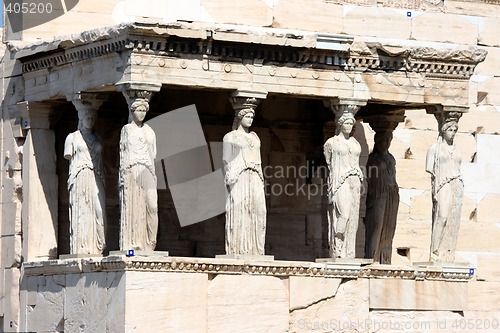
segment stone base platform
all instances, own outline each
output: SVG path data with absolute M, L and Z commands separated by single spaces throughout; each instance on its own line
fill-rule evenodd
M 274 260 L 274 256 L 268 255 L 257 255 L 237 254 L 226 254 L 224 255 L 216 255 L 215 258 L 218 259 L 234 259 L 238 260 L 257 261 L 272 261 Z
M 49 331 L 128 332 L 244 332 L 282 332 L 341 331 L 342 326 L 358 325 L 350 331 L 372 331 L 375 327 L 365 327 L 383 321 L 389 310 L 395 317 L 422 313 L 423 317 L 433 310 L 459 317 L 455 311 L 466 310 L 469 272 L 450 275 L 434 266 L 431 271 L 425 267 L 395 266 L 374 264 L 354 267 L 326 262 L 274 261 L 257 261 L 221 258 L 203 258 L 140 256 L 129 257 L 122 255 L 102 258 L 86 258 L 27 262 L 23 264 L 21 282 L 21 331 L 45 332 Z
M 101 254 L 61 254 L 63 255 L 59 255 L 59 259 L 69 259 L 86 258 L 100 258 L 104 256 Z
M 136 256 L 141 257 L 168 257 L 170 252 L 166 251 L 152 251 L 132 250 L 127 250 L 125 251 L 111 251 L 109 252 L 109 256 L 123 256 L 132 257 Z

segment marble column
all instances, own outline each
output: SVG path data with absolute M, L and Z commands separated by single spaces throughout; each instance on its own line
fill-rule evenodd
M 74 105 L 78 113 L 78 129 L 67 136 L 64 147 L 64 158 L 69 159 L 69 173 L 67 182 L 69 198 L 70 244 L 70 253 L 78 255 L 101 255 L 105 249 L 106 209 L 106 201 L 104 173 L 102 158 L 103 143 L 101 137 L 93 130 L 97 117 L 98 110 L 104 100 L 99 98 L 98 94 L 80 93 L 68 97 Z
M 359 143 L 351 134 L 356 121 L 354 117 L 361 106 L 366 104 L 366 101 L 352 100 L 342 100 L 336 99 L 331 101 L 330 107 L 335 114 L 336 126 L 336 134 L 324 143 L 324 153 L 329 172 L 327 192 L 328 200 L 327 218 L 328 224 L 329 258 L 355 258 L 356 237 L 359 221 L 360 198 L 363 175 L 359 163 L 359 157 L 361 153 L 361 147 Z
M 120 139 L 119 193 L 120 199 L 120 250 L 128 250 L 153 251 L 156 245 L 158 226 L 158 210 L 157 179 L 155 171 L 156 145 L 156 137 L 154 131 L 143 121 L 149 108 L 149 102 L 154 92 L 158 92 L 161 88 L 161 84 L 132 82 L 118 84 L 116 89 L 123 93 L 129 106 L 129 121 L 122 129 Z
M 438 122 L 438 128 L 439 134 L 436 143 L 431 146 L 428 151 L 426 161 L 426 171 L 431 174 L 432 208 L 432 227 L 430 253 L 430 260 L 436 262 L 453 262 L 455 258 L 455 252 L 460 222 L 464 186 L 460 171 L 461 161 L 461 156 L 459 151 L 454 142 L 454 139 L 458 129 L 458 122 L 462 114 L 465 110 L 463 108 L 449 107 L 437 107 L 433 112 Z
M 364 117 L 363 121 L 369 123 L 370 127 L 375 131 L 374 144 L 373 149 L 368 158 L 366 167 L 367 189 L 365 224 L 365 258 L 370 258 L 382 264 L 390 264 L 392 256 L 392 246 L 393 238 L 395 233 L 399 203 L 399 188 L 396 179 L 396 161 L 392 154 L 390 154 L 389 149 L 392 139 L 392 134 L 398 123 L 404 120 L 404 115 L 377 115 L 373 116 Z
M 23 102 L 16 105 L 22 120 L 22 126 L 28 131 L 23 148 L 22 173 L 22 231 L 23 235 L 22 248 L 22 254 L 25 261 L 53 259 L 57 258 L 58 212 L 58 182 L 56 170 L 55 133 L 50 128 L 49 117 L 53 109 L 54 105 L 48 102 Z
M 263 256 L 265 251 L 266 219 L 267 215 L 264 186 L 264 178 L 262 170 L 260 149 L 262 145 L 257 134 L 250 130 L 255 114 L 255 110 L 260 100 L 266 97 L 267 93 L 261 93 L 239 90 L 233 94 L 230 100 L 235 112 L 232 130 L 223 137 L 223 158 L 225 185 L 227 190 L 226 205 L 226 215 L 225 240 L 226 255 L 250 255 Z

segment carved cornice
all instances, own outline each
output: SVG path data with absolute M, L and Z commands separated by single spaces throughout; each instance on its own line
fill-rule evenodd
M 295 40 L 307 39 L 309 41 L 290 45 L 280 45 L 275 36 L 269 42 L 263 35 L 260 42 L 242 40 L 241 34 L 229 30 L 221 32 L 225 36 L 223 40 L 214 38 L 212 31 L 185 27 L 174 29 L 170 26 L 157 26 L 152 30 L 150 26 L 137 24 L 124 28 L 107 37 L 105 35 L 98 38 L 86 40 L 86 44 L 65 49 L 59 48 L 57 52 L 51 51 L 21 57 L 23 74 L 34 73 L 43 70 L 48 70 L 68 64 L 72 64 L 89 59 L 95 59 L 115 53 L 128 52 L 139 55 L 146 54 L 162 58 L 163 64 L 170 58 L 199 59 L 222 62 L 227 64 L 251 61 L 256 66 L 287 66 L 297 68 L 311 68 L 342 71 L 411 71 L 425 74 L 425 76 L 455 79 L 469 79 L 476 65 L 485 59 L 486 51 L 473 48 L 460 50 L 438 49 L 426 47 L 398 47 L 399 52 L 389 52 L 381 43 L 372 43 L 356 42 L 367 52 L 359 52 L 358 48 L 350 47 L 353 40 L 346 37 L 345 41 L 337 42 L 338 48 L 329 49 L 315 48 L 321 36 L 316 36 L 316 44 L 311 42 L 312 36 L 289 36 Z M 22 50 L 23 54 L 27 54 L 27 50 Z
M 338 264 L 329 262 L 323 263 L 304 262 L 274 261 L 263 262 L 257 261 L 206 258 L 161 257 L 137 257 L 112 256 L 103 258 L 71 259 L 54 260 L 38 262 L 24 262 L 23 266 L 25 274 L 30 276 L 38 275 L 73 274 L 82 272 L 131 271 L 148 271 L 198 273 L 243 275 L 244 274 L 285 277 L 290 276 L 300 276 L 355 279 L 360 278 L 395 278 L 417 280 L 467 281 L 473 276 L 467 267 L 449 269 L 438 267 L 421 267 L 374 265 L 363 266 L 355 265 Z
M 127 47 L 127 39 L 125 35 L 114 39 L 100 42 L 93 42 L 87 45 L 77 47 L 47 55 L 43 55 L 32 60 L 33 56 L 29 57 L 27 61 L 22 61 L 22 73 L 29 73 L 44 69 L 48 69 L 88 59 L 96 58 L 117 52 L 124 51 Z
M 482 3 L 497 5 L 500 5 L 500 0 L 457 0 L 455 1 L 464 2 L 468 2 L 477 3 L 475 2 Z
M 444 11 L 444 0 L 323 0 L 327 3 L 338 4 L 352 4 L 362 6 L 368 6 L 385 7 L 407 9 L 419 10 L 434 11 Z M 494 0 L 484 0 L 487 1 L 496 1 Z
M 439 50 L 427 47 L 421 47 L 410 50 L 405 67 L 410 71 L 421 72 L 426 72 L 427 76 L 456 78 L 465 77 L 469 78 L 473 73 L 476 65 L 484 60 L 487 54 L 486 50 L 474 48 L 454 50 Z
M 408 267 L 394 267 L 388 266 L 384 267 L 371 266 L 361 269 L 359 277 L 368 278 L 396 278 L 414 280 L 427 280 L 460 281 L 466 281 L 472 278 L 469 268 L 461 269 L 463 270 L 449 272 L 440 267 L 433 268 L 423 267 L 416 267 L 412 268 Z

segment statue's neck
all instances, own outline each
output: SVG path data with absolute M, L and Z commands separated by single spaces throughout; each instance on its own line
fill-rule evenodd
M 240 132 L 248 134 L 250 132 L 249 127 L 244 127 L 240 125 L 238 129 L 239 132 L 240 130 Z
M 139 122 L 133 121 L 132 122 L 133 125 L 134 123 L 135 127 L 140 128 L 144 127 L 143 126 L 143 122 Z

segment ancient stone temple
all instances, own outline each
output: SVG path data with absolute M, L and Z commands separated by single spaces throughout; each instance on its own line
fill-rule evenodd
M 186 0 L 181 5 L 174 1 L 109 0 L 65 2 L 52 20 L 28 21 L 34 17 L 7 16 L 3 36 L 2 81 L 0 321 L 5 332 L 375 332 L 497 332 L 500 328 L 500 249 L 499 245 L 500 165 L 500 2 L 495 0 L 393 1 L 356 0 L 272 1 Z

